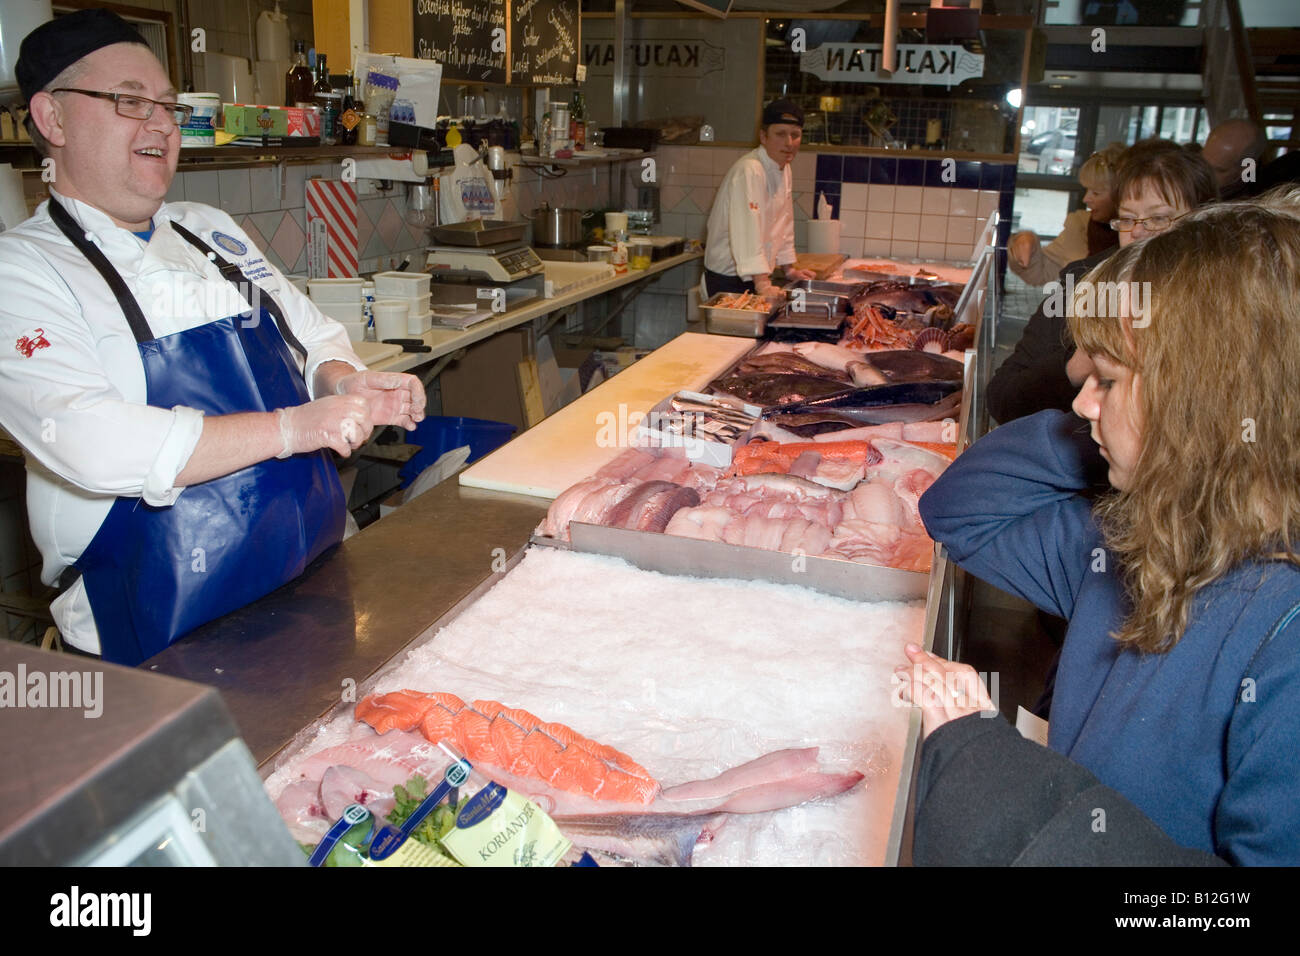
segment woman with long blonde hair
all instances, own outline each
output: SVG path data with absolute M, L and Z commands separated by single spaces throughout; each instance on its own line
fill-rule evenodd
M 1092 366 L 1073 406 L 1080 417 L 1049 410 L 1000 427 L 963 453 L 920 502 L 925 526 L 963 568 L 1068 620 L 1046 749 L 1022 739 L 1001 720 L 976 715 L 990 704 L 972 670 L 909 647 L 902 694 L 921 705 L 926 739 L 919 785 L 916 857 L 924 862 L 1035 862 L 1300 864 L 1300 552 L 1300 190 L 1257 202 L 1212 206 L 1185 216 L 1172 229 L 1126 247 L 1090 272 L 1074 296 L 1071 333 Z M 1094 502 L 1088 491 L 1102 476 L 1111 486 Z

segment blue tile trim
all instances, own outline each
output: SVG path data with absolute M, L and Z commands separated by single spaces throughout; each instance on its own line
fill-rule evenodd
M 843 182 L 850 183 L 866 183 L 870 182 L 869 174 L 870 158 L 865 156 L 845 156 L 843 164 Z
M 881 157 L 871 157 L 869 173 L 869 182 L 873 184 L 890 185 L 895 185 L 897 180 L 899 160 Z
M 816 175 L 818 180 L 827 180 L 842 181 L 842 162 L 844 157 L 838 154 L 819 154 L 817 158 Z

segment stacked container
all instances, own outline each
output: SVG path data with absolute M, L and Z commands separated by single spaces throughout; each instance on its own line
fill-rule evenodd
M 312 301 L 321 312 L 344 325 L 351 341 L 364 341 L 367 322 L 365 317 L 362 292 L 363 280 L 359 278 L 313 278 L 308 281 L 308 293 Z
M 431 275 L 426 272 L 389 271 L 377 273 L 373 276 L 376 300 L 399 300 L 407 303 L 407 335 L 419 336 L 433 328 L 430 308 L 431 294 L 430 289 Z

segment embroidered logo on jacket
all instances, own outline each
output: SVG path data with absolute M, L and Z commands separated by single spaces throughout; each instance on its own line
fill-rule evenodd
M 44 336 L 43 329 L 37 328 L 28 335 L 20 336 L 16 342 L 16 350 L 26 358 L 30 358 L 37 349 L 48 348 L 51 344 Z
M 224 250 L 236 256 L 244 256 L 247 252 L 247 246 L 240 241 L 230 236 L 223 233 L 214 231 L 212 235 L 214 243 Z
M 752 201 L 748 203 L 750 209 L 754 211 L 758 211 L 760 206 L 756 203 Z

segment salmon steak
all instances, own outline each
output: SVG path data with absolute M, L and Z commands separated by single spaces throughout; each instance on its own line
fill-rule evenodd
M 403 690 L 364 698 L 356 705 L 355 716 L 381 734 L 392 730 L 417 731 L 433 744 L 445 739 L 455 744 L 473 763 L 487 763 L 516 776 L 541 780 L 553 788 L 605 801 L 650 804 L 660 792 L 660 785 L 647 770 L 616 749 L 585 737 L 563 723 L 545 722 L 525 710 L 508 708 L 498 701 L 477 700 L 469 704 L 452 694 Z

